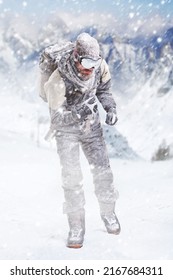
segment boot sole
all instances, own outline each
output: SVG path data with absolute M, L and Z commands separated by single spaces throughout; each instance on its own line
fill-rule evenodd
M 106 231 L 110 234 L 119 235 L 121 231 L 121 229 L 117 231 L 108 231 L 108 230 Z
M 67 244 L 67 246 L 68 248 L 79 249 L 84 245 L 82 244 Z

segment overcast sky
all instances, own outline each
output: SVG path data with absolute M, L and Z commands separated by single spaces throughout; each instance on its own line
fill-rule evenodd
M 42 25 L 47 24 L 54 18 L 61 18 L 69 28 L 73 29 L 78 28 L 80 29 L 86 26 L 91 26 L 97 24 L 106 26 L 110 30 L 115 30 L 120 36 L 124 34 L 126 35 L 135 36 L 138 34 L 158 34 L 168 28 L 173 26 L 173 0 L 0 0 L 0 18 L 1 22 L 7 19 L 19 18 L 19 15 L 24 15 L 24 18 L 28 18 L 25 15 L 31 15 L 33 20 L 30 22 L 37 22 L 37 25 L 44 26 Z
M 130 16 L 131 18 L 133 14 L 139 16 L 144 16 L 153 13 L 162 15 L 169 18 L 173 13 L 173 0 L 106 0 L 108 1 L 102 0 L 27 0 L 0 0 L 0 6 L 1 12 L 9 10 L 20 12 L 36 13 L 40 15 L 51 12 L 56 10 L 70 12 L 79 14 L 83 12 L 93 12 L 110 13 L 117 17 L 125 17 Z

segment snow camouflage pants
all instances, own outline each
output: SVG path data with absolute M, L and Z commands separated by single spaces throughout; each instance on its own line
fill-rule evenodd
M 100 127 L 98 130 L 87 134 L 81 133 L 69 133 L 60 131 L 56 133 L 57 151 L 60 158 L 60 162 L 62 169 L 62 186 L 64 190 L 65 204 L 64 202 L 63 212 L 68 213 L 77 211 L 83 208 L 85 204 L 85 198 L 82 184 L 83 178 L 80 162 L 79 156 L 80 149 L 80 145 L 89 163 L 93 177 L 93 182 L 95 186 L 95 193 L 97 197 L 99 203 L 110 204 L 115 203 L 116 197 L 116 192 L 113 183 L 113 176 L 112 171 L 110 167 L 109 160 L 107 153 L 106 145 L 102 134 L 102 130 Z

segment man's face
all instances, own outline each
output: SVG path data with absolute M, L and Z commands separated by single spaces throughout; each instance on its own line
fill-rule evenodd
M 80 63 L 81 62 L 76 61 L 78 62 L 75 62 L 77 68 L 79 73 L 83 76 L 88 77 L 93 73 L 94 69 L 94 67 L 89 69 L 84 68 Z

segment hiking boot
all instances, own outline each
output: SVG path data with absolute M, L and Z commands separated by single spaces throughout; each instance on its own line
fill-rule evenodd
M 112 213 L 102 214 L 101 217 L 104 223 L 108 233 L 118 235 L 120 233 L 121 229 L 120 224 L 117 217 L 113 211 Z
M 83 209 L 80 209 L 79 211 L 68 213 L 68 221 L 70 230 L 68 236 L 67 243 L 67 247 L 72 248 L 81 248 L 83 245 L 85 230 L 85 213 Z
M 81 248 L 83 246 L 84 236 L 84 232 L 82 228 L 79 228 L 75 227 L 77 228 L 72 228 L 69 232 L 68 238 L 67 241 L 67 247 L 72 248 Z
M 118 235 L 120 233 L 121 229 L 120 224 L 117 217 L 115 213 L 115 202 L 111 203 L 107 203 L 99 202 L 100 210 L 101 217 L 104 223 L 108 233 Z

